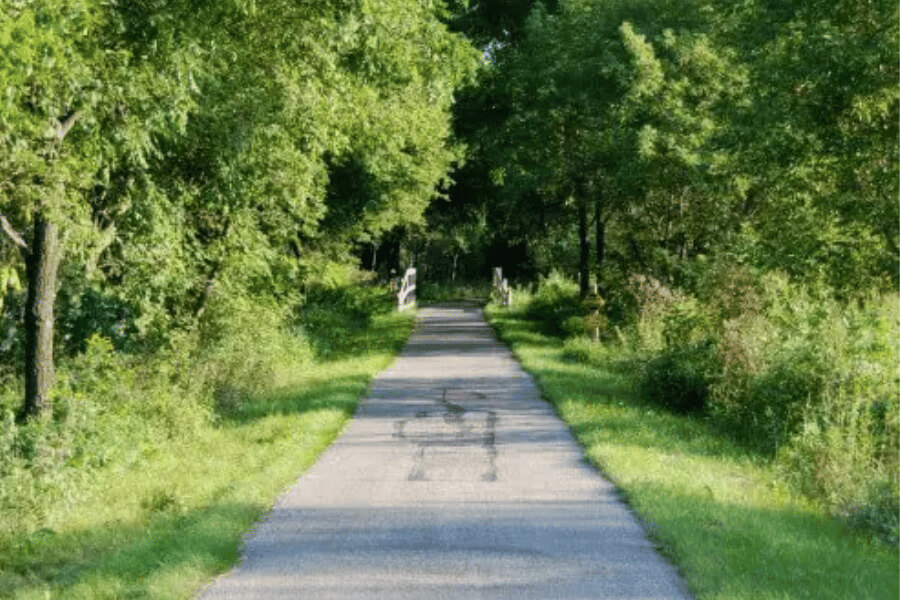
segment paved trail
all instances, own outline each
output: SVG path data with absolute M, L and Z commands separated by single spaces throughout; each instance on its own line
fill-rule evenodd
M 217 580 L 200 598 L 204 600 L 331 599 L 631 599 L 687 599 L 677 575 L 656 553 L 640 526 L 617 497 L 613 487 L 585 463 L 582 451 L 505 347 L 498 343 L 477 308 L 427 308 L 420 311 L 419 327 L 393 366 L 376 379 L 357 414 L 336 443 L 321 456 L 315 467 L 277 501 L 268 517 L 245 542 L 245 558 L 238 568 Z

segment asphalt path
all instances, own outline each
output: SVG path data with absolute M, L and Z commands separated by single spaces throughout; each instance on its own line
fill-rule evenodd
M 334 599 L 572 599 L 687 600 L 684 586 L 670 565 L 660 556 L 613 486 L 586 463 L 582 450 L 505 346 L 497 341 L 478 308 L 436 307 L 420 309 L 417 329 L 393 365 L 375 379 L 351 423 L 314 466 L 277 500 L 270 513 L 246 539 L 240 566 L 213 582 L 199 598 L 203 600 Z

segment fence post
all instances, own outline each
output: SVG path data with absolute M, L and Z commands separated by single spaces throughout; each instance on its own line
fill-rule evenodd
M 492 290 L 492 295 L 498 297 L 500 305 L 506 307 L 510 307 L 512 304 L 512 293 L 507 279 L 503 278 L 502 273 L 502 267 L 496 267 L 493 269 Z
M 585 318 L 585 328 L 592 333 L 593 340 L 596 344 L 600 342 L 601 327 L 605 326 L 606 319 L 601 312 L 605 302 L 598 292 L 598 286 L 594 284 L 592 293 L 587 296 L 582 303 L 583 306 L 588 312 Z

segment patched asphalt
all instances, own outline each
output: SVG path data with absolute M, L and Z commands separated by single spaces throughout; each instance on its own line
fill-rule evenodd
M 478 308 L 446 306 L 420 309 L 417 329 L 393 365 L 377 377 L 348 427 L 311 469 L 277 500 L 269 514 L 246 539 L 239 567 L 216 580 L 198 597 L 203 600 L 332 599 L 572 599 L 687 600 L 684 584 L 661 556 L 611 484 L 586 463 L 582 450 L 505 346 L 497 341 Z

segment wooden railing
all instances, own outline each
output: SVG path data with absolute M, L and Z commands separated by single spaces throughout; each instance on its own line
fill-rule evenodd
M 512 292 L 507 279 L 502 276 L 502 267 L 495 267 L 493 271 L 492 288 L 492 294 L 501 306 L 508 307 L 512 306 Z
M 410 268 L 405 273 L 399 284 L 399 289 L 397 293 L 397 306 L 398 310 L 402 310 L 415 303 L 416 299 L 415 291 L 416 289 L 416 269 Z

